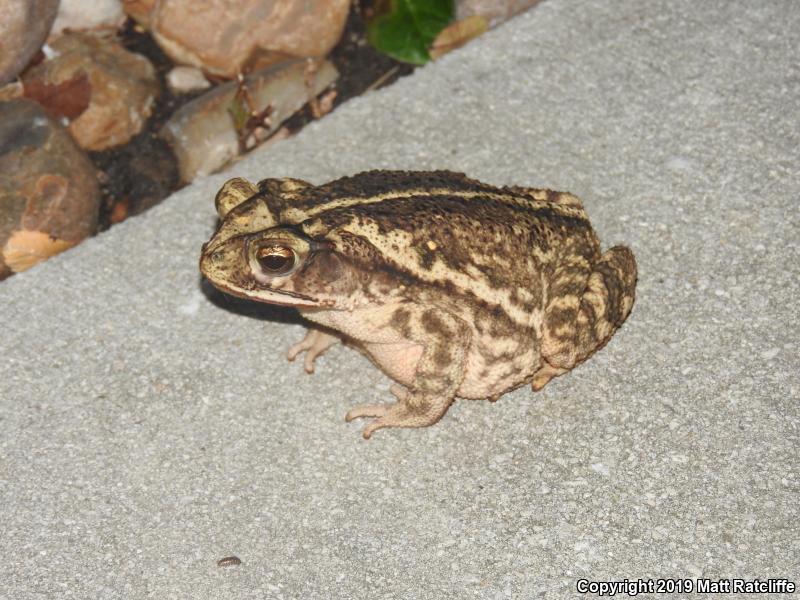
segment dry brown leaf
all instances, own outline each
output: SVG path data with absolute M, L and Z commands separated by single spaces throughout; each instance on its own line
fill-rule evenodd
M 313 118 L 318 119 L 327 114 L 332 110 L 335 99 L 337 95 L 337 90 L 331 90 L 310 102 L 310 106 Z
M 54 238 L 44 232 L 28 230 L 21 230 L 13 233 L 2 249 L 3 261 L 13 272 L 17 273 L 28 269 L 48 258 L 66 250 L 75 245 L 76 243 Z
M 429 51 L 430 56 L 434 60 L 451 51 L 462 46 L 474 38 L 486 32 L 489 28 L 489 22 L 485 17 L 478 15 L 474 15 L 453 23 L 444 28 L 437 36 L 434 40 Z
M 115 203 L 111 211 L 110 220 L 111 224 L 116 224 L 121 222 L 128 218 L 129 214 L 129 202 L 128 197 L 124 199 Z
M 75 76 L 59 84 L 50 84 L 39 78 L 34 78 L 24 81 L 24 90 L 25 96 L 34 100 L 44 107 L 53 118 L 58 120 L 64 117 L 71 120 L 80 116 L 90 104 L 92 90 L 87 74 L 83 71 L 79 71 Z

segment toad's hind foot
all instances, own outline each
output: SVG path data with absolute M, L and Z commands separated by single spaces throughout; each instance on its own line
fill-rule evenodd
M 552 379 L 568 371 L 568 369 L 555 367 L 545 362 L 535 373 L 531 385 L 533 391 L 538 392 Z
M 374 431 L 382 428 L 395 427 L 424 427 L 435 424 L 445 413 L 453 401 L 453 398 L 440 397 L 430 398 L 425 398 L 409 392 L 400 386 L 393 385 L 391 391 L 399 399 L 395 404 L 373 405 L 364 405 L 355 407 L 346 414 L 345 418 L 348 423 L 356 418 L 371 417 L 375 418 L 363 429 L 362 434 L 365 439 L 369 439 Z

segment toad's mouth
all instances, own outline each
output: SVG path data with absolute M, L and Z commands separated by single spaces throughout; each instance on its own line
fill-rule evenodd
M 291 307 L 305 306 L 312 307 L 324 307 L 326 303 L 314 297 L 292 291 L 266 288 L 261 288 L 250 290 L 233 287 L 227 285 L 207 278 L 212 285 L 218 289 L 230 295 L 241 298 L 266 303 Z

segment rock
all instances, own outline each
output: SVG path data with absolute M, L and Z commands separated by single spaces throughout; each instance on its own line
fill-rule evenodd
M 473 16 L 480 16 L 486 18 L 489 23 L 489 27 L 494 27 L 506 21 L 515 15 L 526 10 L 542 0 L 457 0 L 456 5 L 456 20 L 460 21 Z
M 24 88 L 21 81 L 17 80 L 0 87 L 0 101 L 6 101 L 23 97 L 24 95 Z
M 324 57 L 337 42 L 343 30 L 350 6 L 349 0 L 239 0 L 234 11 L 229 0 L 209 0 L 199 3 L 194 0 L 127 0 L 124 5 L 126 12 L 151 31 L 158 44 L 176 62 L 201 68 L 207 73 L 231 79 L 240 73 L 277 63 L 289 57 Z
M 160 133 L 171 145 L 179 163 L 180 175 L 183 183 L 214 172 L 241 153 L 251 132 L 263 139 L 278 129 L 281 123 L 337 79 L 338 74 L 332 63 L 324 61 L 311 77 L 307 61 L 296 61 L 285 66 L 273 67 L 257 72 L 246 78 L 246 90 L 254 105 L 250 107 L 239 92 L 238 82 L 229 82 L 213 89 L 183 106 L 167 122 Z M 260 131 L 253 131 L 252 124 L 244 124 L 243 120 L 252 112 L 269 113 Z
M 166 83 L 171 92 L 176 95 L 206 89 L 210 87 L 210 82 L 206 79 L 201 70 L 193 67 L 179 66 L 170 70 L 166 76 Z
M 45 41 L 58 12 L 59 0 L 0 0 L 0 70 L 0 86 L 11 81 L 18 76 L 40 49 Z
M 26 72 L 23 80 L 26 96 L 41 103 L 55 119 L 67 119 L 70 131 L 80 145 L 87 150 L 100 150 L 125 143 L 140 131 L 151 112 L 159 89 L 154 67 L 145 57 L 125 50 L 114 39 L 78 32 L 68 32 L 54 40 L 51 47 L 55 54 L 53 58 L 40 64 Z
M 50 118 L 38 104 L 25 98 L 0 103 L 0 279 L 28 268 L 50 256 L 71 247 L 96 231 L 100 196 L 94 167 L 64 128 Z
M 60 34 L 66 30 L 81 31 L 103 29 L 117 30 L 124 22 L 126 17 L 119 0 L 61 0 L 57 16 L 52 28 L 51 37 Z
M 150 17 L 154 12 L 155 6 L 158 0 L 122 0 L 123 4 L 123 9 L 126 14 L 146 29 L 150 29 Z

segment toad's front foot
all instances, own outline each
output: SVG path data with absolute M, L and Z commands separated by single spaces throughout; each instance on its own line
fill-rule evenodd
M 364 405 L 355 407 L 346 413 L 345 420 L 349 422 L 357 418 L 371 417 L 375 418 L 362 430 L 363 437 L 368 440 L 374 431 L 382 428 L 395 427 L 424 427 L 432 425 L 440 419 L 453 401 L 453 398 L 441 397 L 428 397 L 410 392 L 401 386 L 392 384 L 390 391 L 399 399 L 395 404 L 373 405 Z
M 308 330 L 304 339 L 290 347 L 287 353 L 287 359 L 292 362 L 298 354 L 305 351 L 304 364 L 304 370 L 310 374 L 314 372 L 314 365 L 316 358 L 327 350 L 331 346 L 340 341 L 338 337 L 324 332 L 317 329 L 313 328 Z

